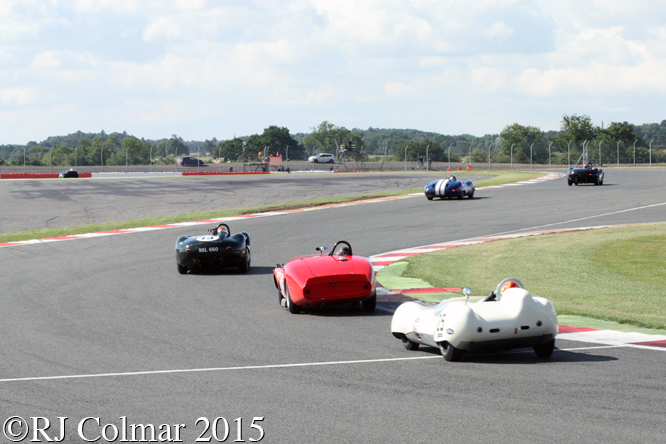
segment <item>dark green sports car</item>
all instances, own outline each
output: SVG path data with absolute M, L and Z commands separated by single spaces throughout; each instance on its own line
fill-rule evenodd
M 251 262 L 250 243 L 249 233 L 243 232 L 231 235 L 228 225 L 222 223 L 210 230 L 211 235 L 197 236 L 181 236 L 175 241 L 177 269 L 180 274 L 185 274 L 190 270 L 206 270 L 233 267 L 238 267 L 240 272 L 245 273 L 249 270 Z

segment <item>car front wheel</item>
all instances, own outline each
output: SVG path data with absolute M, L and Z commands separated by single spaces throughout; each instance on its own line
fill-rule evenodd
M 448 343 L 439 343 L 439 348 L 442 355 L 446 361 L 453 362 L 459 361 L 462 354 L 462 350 L 458 349 L 450 344 Z
M 416 350 L 419 348 L 419 344 L 414 342 L 410 340 L 405 336 L 401 339 L 403 345 L 406 349 L 411 351 Z
M 555 341 L 554 339 L 547 342 L 538 345 L 533 348 L 537 356 L 541 358 L 546 358 L 551 356 L 554 350 Z

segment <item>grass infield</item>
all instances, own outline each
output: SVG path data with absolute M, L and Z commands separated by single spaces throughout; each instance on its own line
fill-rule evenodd
M 260 206 L 181 214 L 104 223 L 34 230 L 6 233 L 0 233 L 0 243 L 49 238 L 89 233 L 177 223 L 227 217 L 276 211 L 282 211 L 373 199 L 383 197 L 395 196 L 421 192 L 422 188 L 375 193 L 323 198 L 311 200 Z M 473 173 L 493 176 L 474 183 L 477 187 L 516 182 L 535 178 L 545 175 L 541 173 L 513 172 L 508 173 L 486 172 L 473 172 Z M 455 172 L 462 178 L 467 173 Z
M 507 240 L 501 240 L 448 249 L 407 258 L 402 277 L 420 279 L 436 287 L 470 287 L 474 294 L 488 294 L 502 278 L 511 277 L 519 279 L 533 295 L 545 297 L 552 301 L 559 315 L 573 315 L 653 329 L 666 330 L 666 287 L 663 280 L 666 267 L 666 222 L 543 235 Z

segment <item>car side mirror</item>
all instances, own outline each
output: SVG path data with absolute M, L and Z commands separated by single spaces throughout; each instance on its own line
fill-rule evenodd
M 325 246 L 321 247 L 316 247 L 316 251 L 319 251 L 321 256 L 322 254 L 323 256 L 323 252 L 328 249 L 326 248 L 328 247 Z

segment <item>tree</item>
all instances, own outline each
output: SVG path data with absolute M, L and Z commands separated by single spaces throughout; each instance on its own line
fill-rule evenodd
M 549 142 L 552 142 L 556 150 L 564 154 L 559 158 L 563 163 L 567 163 L 569 158 L 574 159 L 580 156 L 584 142 L 586 141 L 593 145 L 598 133 L 598 129 L 592 123 L 590 117 L 585 115 L 581 116 L 574 114 L 570 116 L 563 114 L 561 126 L 561 132 L 550 138 Z
M 270 154 L 278 154 L 286 158 L 287 146 L 289 151 L 289 157 L 293 159 L 299 159 L 303 158 L 304 150 L 302 145 L 292 137 L 287 127 L 270 126 L 260 135 L 253 135 L 249 137 L 247 141 L 246 154 L 263 152 L 266 146 Z
M 240 159 L 242 160 L 243 148 L 243 140 L 239 138 L 236 138 L 222 142 L 218 145 L 219 149 L 219 156 L 225 159 L 230 159 L 236 161 Z M 249 152 L 246 152 L 246 156 L 249 156 Z
M 341 140 L 340 129 L 333 124 L 327 121 L 323 121 L 319 126 L 311 128 L 312 132 L 304 138 L 303 142 L 306 147 L 311 147 L 319 151 L 332 151 L 337 149 L 336 138 Z
M 345 149 L 350 150 L 353 160 L 358 161 L 362 160 L 365 155 L 363 137 L 359 134 L 342 127 L 338 127 L 328 121 L 324 121 L 317 127 L 313 127 L 311 133 L 304 138 L 303 142 L 308 154 L 316 151 L 321 152 L 331 152 L 337 155 L 341 145 L 345 145 Z
M 604 158 L 609 159 L 613 159 L 617 162 L 618 141 L 620 142 L 619 147 L 620 161 L 628 162 L 632 162 L 634 157 L 634 142 L 636 147 L 636 158 L 640 161 L 647 161 L 648 157 L 648 153 L 647 144 L 634 132 L 634 125 L 625 122 L 621 123 L 612 121 L 608 128 L 599 131 L 601 137 L 605 136 L 614 143 L 608 145 L 604 151 Z
M 213 152 L 215 151 L 217 146 L 217 142 L 216 138 L 211 139 L 213 140 L 205 140 L 204 145 L 204 151 L 212 155 L 216 154 Z
M 539 163 L 547 159 L 547 149 L 544 156 L 543 150 L 544 146 L 543 133 L 539 128 L 531 126 L 525 126 L 515 123 L 512 125 L 506 126 L 500 134 L 500 148 L 502 156 L 510 156 L 513 145 L 513 158 L 515 162 L 524 163 L 529 163 L 531 158 L 532 162 Z M 530 147 L 532 147 L 532 152 L 530 155 Z M 487 160 L 487 152 L 486 154 L 486 162 Z
M 124 138 L 121 144 L 120 150 L 114 150 L 112 154 L 107 157 L 105 153 L 105 163 L 109 165 L 123 165 L 127 164 L 136 165 L 145 165 L 149 164 L 150 150 L 150 145 L 146 142 L 132 136 Z
M 189 149 L 180 137 L 176 135 L 172 135 L 172 138 L 166 141 L 159 142 L 154 150 L 156 155 L 164 157 L 169 156 L 174 156 L 176 157 L 190 154 L 189 153 Z
M 74 165 L 68 162 L 69 155 L 73 153 L 75 149 L 59 144 L 55 144 L 51 150 L 52 161 L 53 165 L 63 166 Z

